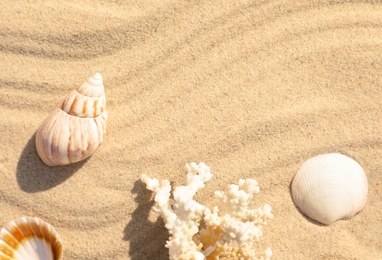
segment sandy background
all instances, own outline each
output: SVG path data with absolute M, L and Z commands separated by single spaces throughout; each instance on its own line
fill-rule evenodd
M 258 248 L 272 247 L 275 259 L 382 259 L 382 119 L 382 5 L 376 1 L 170 1 L 105 1 L 47 1 L 0 1 L 0 177 L 0 226 L 24 215 L 40 217 L 52 224 L 63 238 L 65 259 L 168 259 L 168 251 L 164 246 L 168 234 L 157 214 L 151 212 L 150 194 L 139 180 L 140 174 L 144 172 L 153 177 L 170 179 L 176 186 L 184 183 L 185 163 L 202 161 L 211 167 L 214 177 L 198 195 L 197 200 L 211 206 L 215 200 L 210 198 L 214 190 L 223 188 L 241 178 L 254 178 L 260 183 L 261 193 L 257 196 L 255 205 L 270 203 L 275 217 L 266 227 Z M 89 160 L 71 166 L 51 168 L 43 164 L 36 153 L 34 135 L 42 120 L 59 105 L 63 97 L 96 71 L 104 76 L 109 116 L 107 140 Z M 341 152 L 354 158 L 364 167 L 369 179 L 369 196 L 365 210 L 349 221 L 340 221 L 327 228 L 305 219 L 295 208 L 289 193 L 289 183 L 302 162 L 315 155 L 328 152 Z

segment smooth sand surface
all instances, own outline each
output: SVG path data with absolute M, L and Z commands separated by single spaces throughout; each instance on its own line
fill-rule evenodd
M 262 189 L 253 206 L 269 203 L 275 216 L 265 228 L 257 249 L 259 253 L 267 246 L 273 249 L 274 259 L 382 259 L 382 137 L 382 4 L 378 1 L 308 1 L 292 0 L 270 1 L 117 1 L 48 1 L 1 1 L 0 6 L 0 61 L 0 226 L 24 215 L 40 217 L 53 225 L 63 238 L 65 259 L 168 259 L 168 251 L 164 246 L 168 233 L 157 213 L 151 211 L 151 194 L 139 180 L 142 173 L 161 179 L 169 179 L 175 186 L 184 184 L 186 162 L 204 162 L 211 167 L 214 177 L 197 196 L 198 201 L 213 206 L 212 193 L 242 178 L 255 178 Z M 47 167 L 38 157 L 34 144 L 35 132 L 45 117 L 59 105 L 64 96 L 95 72 L 100 72 L 104 78 L 109 116 L 106 140 L 93 156 L 84 162 L 64 167 Z M 365 209 L 351 220 L 339 221 L 329 227 L 319 225 L 304 217 L 294 206 L 289 191 L 290 182 L 302 163 L 313 155 L 339 151 L 357 160 L 365 169 L 369 182 L 369 196 Z

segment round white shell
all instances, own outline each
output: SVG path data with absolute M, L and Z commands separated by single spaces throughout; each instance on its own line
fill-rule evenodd
M 349 219 L 362 210 L 366 203 L 368 191 L 368 184 L 366 174 L 360 165 L 352 159 L 344 155 L 336 153 L 315 156 L 304 163 L 296 174 L 292 182 L 291 189 L 292 197 L 295 204 L 302 213 L 315 220 L 324 224 L 329 225 L 338 220 L 343 219 Z
M 62 241 L 58 234 L 51 225 L 38 218 L 27 217 L 23 217 L 12 221 L 3 228 L 0 233 L 0 259 L 19 260 L 60 260 L 62 256 Z
M 106 134 L 106 124 L 107 120 L 106 103 L 106 99 L 104 93 L 104 88 L 101 74 L 96 73 L 77 89 L 72 91 L 63 101 L 60 107 L 53 111 L 43 122 L 36 133 L 36 148 L 39 155 L 43 162 L 50 166 L 60 165 L 64 165 L 77 162 L 87 158 L 93 154 L 103 141 Z

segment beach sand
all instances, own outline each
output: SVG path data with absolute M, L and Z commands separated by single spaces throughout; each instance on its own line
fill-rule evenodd
M 142 173 L 180 185 L 185 184 L 186 162 L 203 162 L 212 168 L 213 178 L 197 195 L 196 199 L 209 207 L 213 206 L 212 194 L 241 178 L 252 178 L 258 181 L 261 191 L 255 198 L 254 207 L 267 203 L 272 206 L 274 217 L 265 228 L 257 249 L 259 255 L 267 246 L 273 250 L 273 259 L 382 259 L 382 140 L 381 136 L 382 122 L 382 4 L 376 1 L 301 1 L 297 0 L 261 1 L 138 1 L 59 1 L 3 1 L 0 5 L 0 107 L 0 227 L 20 216 L 38 216 L 53 225 L 64 241 L 64 259 L 101 259 L 168 260 L 168 251 L 164 246 L 169 234 L 158 214 L 152 211 L 151 193 L 139 179 Z M 71 166 L 47 167 L 38 157 L 34 143 L 36 130 L 47 115 L 58 106 L 63 98 L 95 72 L 103 74 L 109 117 L 106 140 L 91 158 Z M 295 208 L 290 195 L 289 185 L 294 175 L 304 161 L 315 155 L 338 151 L 353 158 L 364 167 L 369 183 L 369 196 L 364 210 L 350 220 L 339 221 L 330 226 L 322 226 L 306 218 Z

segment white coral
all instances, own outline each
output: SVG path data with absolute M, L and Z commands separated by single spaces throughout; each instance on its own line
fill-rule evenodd
M 270 205 L 266 204 L 261 208 L 250 210 L 249 205 L 254 193 L 259 193 L 259 188 L 256 181 L 252 179 L 239 179 L 239 185 L 228 185 L 228 192 L 216 191 L 215 195 L 220 199 L 221 209 L 215 206 L 212 212 L 207 208 L 204 213 L 204 218 L 207 228 L 202 230 L 198 236 L 198 240 L 202 241 L 205 246 L 211 245 L 215 250 L 210 257 L 226 256 L 224 250 L 227 251 L 227 247 L 232 247 L 230 251 L 237 249 L 234 255 L 239 255 L 244 259 L 257 259 L 254 250 L 250 250 L 260 238 L 262 235 L 261 227 L 267 223 L 267 218 L 273 218 Z M 271 250 L 267 249 L 266 254 L 266 259 L 270 259 Z M 211 237 L 215 238 L 211 241 Z
M 198 164 L 192 163 L 187 165 L 188 172 L 187 177 L 187 185 L 176 187 L 173 193 L 174 199 L 170 199 L 170 195 L 171 187 L 169 181 L 165 180 L 160 183 L 157 179 L 149 179 L 146 175 L 142 175 L 141 179 L 147 186 L 147 188 L 155 193 L 156 210 L 159 211 L 166 224 L 166 227 L 171 235 L 169 241 L 167 241 L 166 247 L 169 248 L 170 259 L 194 259 L 201 260 L 205 258 L 201 252 L 202 244 L 196 245 L 192 238 L 199 230 L 199 223 L 205 208 L 204 206 L 193 200 L 193 198 L 197 191 L 205 186 L 204 183 L 211 179 L 212 175 L 209 168 L 203 163 Z
M 256 181 L 251 179 L 239 179 L 239 185 L 229 185 L 227 193 L 216 190 L 215 194 L 221 201 L 220 209 L 216 206 L 211 210 L 193 200 L 193 198 L 197 191 L 205 186 L 205 182 L 209 181 L 212 177 L 210 170 L 204 163 L 193 163 L 185 165 L 188 169 L 187 180 L 187 185 L 176 187 L 173 193 L 174 199 L 170 198 L 171 187 L 169 181 L 165 180 L 160 183 L 157 179 L 151 179 L 142 174 L 141 180 L 146 184 L 148 189 L 154 191 L 156 206 L 153 208 L 160 212 L 171 235 L 166 245 L 169 249 L 170 259 L 180 260 L 205 259 L 218 259 L 222 257 L 233 259 L 257 259 L 253 247 L 262 235 L 261 227 L 267 223 L 267 219 L 273 217 L 270 206 L 266 204 L 261 208 L 250 210 L 249 205 L 254 193 L 259 193 L 259 188 Z M 272 252 L 268 247 L 264 256 L 259 259 L 270 259 Z M 199 224 L 203 217 L 206 227 L 199 231 Z

